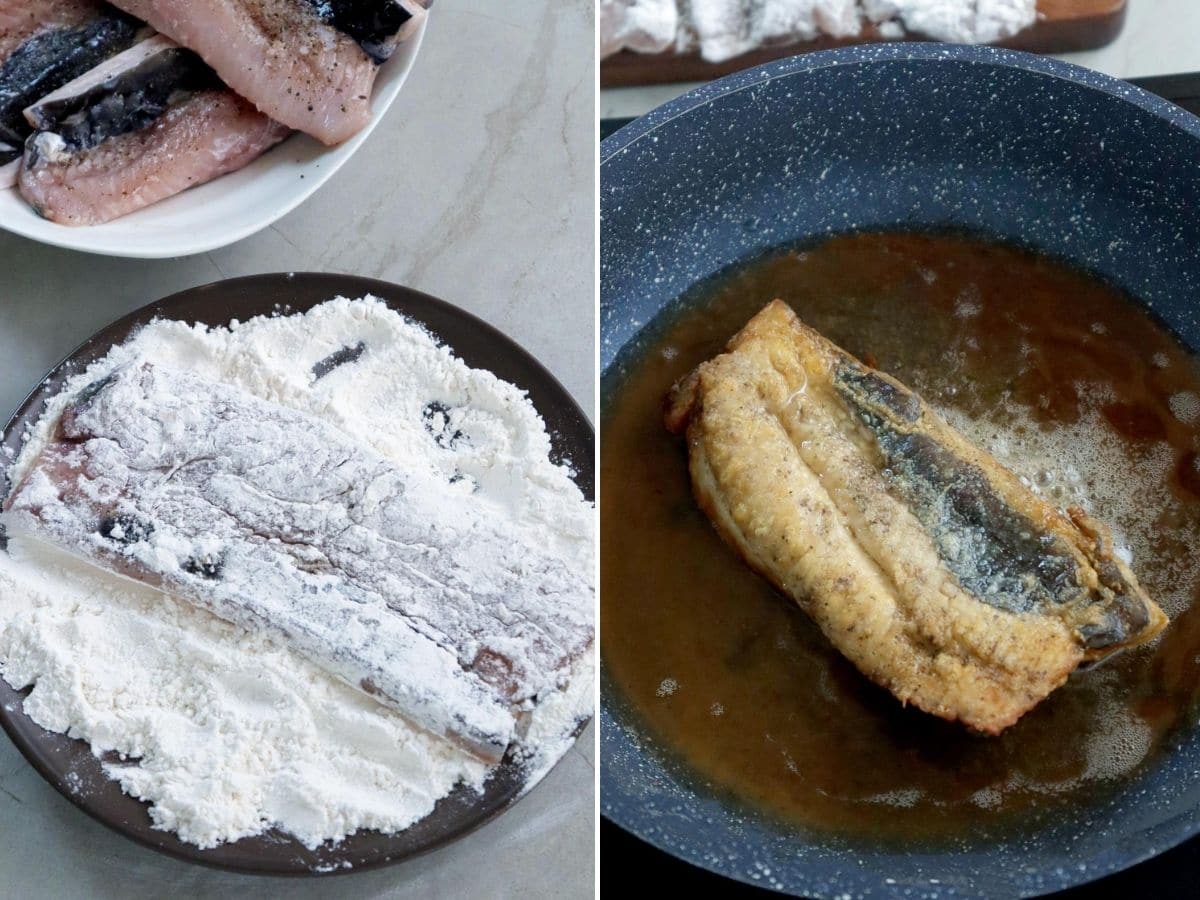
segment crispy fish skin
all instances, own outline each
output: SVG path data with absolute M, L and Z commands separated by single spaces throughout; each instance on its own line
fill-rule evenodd
M 803 324 L 786 304 L 776 300 L 751 320 L 718 357 L 702 365 L 676 385 L 666 401 L 665 424 L 674 433 L 686 433 L 694 495 L 725 540 L 756 570 L 797 603 L 849 660 L 905 703 L 988 734 L 998 734 L 1061 685 L 1076 667 L 1150 640 L 1168 624 L 1165 614 L 1143 593 L 1130 569 L 1114 554 L 1108 529 L 1078 510 L 1063 514 L 1027 489 L 1011 472 L 964 439 L 901 383 L 864 365 Z

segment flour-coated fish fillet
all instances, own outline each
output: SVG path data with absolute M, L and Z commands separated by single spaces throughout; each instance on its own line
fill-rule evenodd
M 391 705 L 420 727 L 455 741 L 490 762 L 499 759 L 513 736 L 515 716 L 565 683 L 572 664 L 591 645 L 593 592 L 585 577 L 551 554 L 532 553 L 515 542 L 494 515 L 464 516 L 462 504 L 446 503 L 448 486 L 416 480 L 323 421 L 189 373 L 148 366 L 121 369 L 82 392 L 63 413 L 57 434 L 13 493 L 3 520 L 11 531 L 28 533 L 129 576 L 164 589 L 245 628 L 271 631 L 334 675 Z
M 117 0 L 115 4 L 201 56 L 230 87 L 271 118 L 332 145 L 346 140 L 367 125 L 371 114 L 370 100 L 380 61 L 393 53 L 398 42 L 410 36 L 426 11 L 416 0 Z
M 788 306 L 777 300 L 752 319 L 720 355 L 677 384 L 668 400 L 666 422 L 671 431 L 687 434 L 691 475 L 696 497 L 728 544 L 811 616 L 835 646 L 864 673 L 906 703 L 986 733 L 998 734 L 1063 683 L 1075 667 L 1151 639 L 1167 625 L 1166 615 L 1143 592 L 1129 568 L 1114 554 L 1108 529 L 1074 508 L 1065 515 L 1027 489 L 1012 473 L 960 436 L 913 393 L 891 377 L 867 367 L 800 322 Z

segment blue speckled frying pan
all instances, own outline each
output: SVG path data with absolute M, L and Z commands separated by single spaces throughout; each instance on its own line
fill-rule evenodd
M 661 107 L 601 143 L 601 355 L 603 404 L 638 351 L 639 333 L 696 282 L 772 248 L 857 229 L 954 228 L 1035 246 L 1105 276 L 1146 302 L 1190 347 L 1200 348 L 1200 119 L 1124 82 L 1056 61 L 1008 51 L 909 44 L 842 49 L 785 60 L 716 81 Z M 1025 896 L 1061 889 L 1127 867 L 1200 832 L 1200 731 L 1192 733 L 1153 769 L 1072 821 L 984 846 L 965 839 L 959 850 L 873 849 L 797 834 L 730 808 L 665 761 L 623 708 L 618 692 L 605 679 L 601 723 L 602 813 L 621 827 L 692 863 L 744 881 L 811 896 Z

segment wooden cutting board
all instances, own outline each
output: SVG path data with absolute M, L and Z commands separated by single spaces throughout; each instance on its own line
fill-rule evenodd
M 646 54 L 623 51 L 604 60 L 601 66 L 601 87 L 615 87 L 675 82 L 708 80 L 777 59 L 806 52 L 881 40 L 878 30 L 868 26 L 858 37 L 850 39 L 820 38 L 816 40 L 761 49 L 721 63 L 709 63 L 696 54 L 679 55 L 674 53 Z M 1123 27 L 1129 0 L 1038 0 L 1038 22 L 999 45 L 1039 53 L 1064 53 L 1101 47 L 1115 39 Z M 912 34 L 906 39 L 921 40 L 922 35 Z

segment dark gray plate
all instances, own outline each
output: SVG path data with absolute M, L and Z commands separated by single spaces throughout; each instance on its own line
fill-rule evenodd
M 279 274 L 234 279 L 188 290 L 141 308 L 94 335 L 48 374 L 9 420 L 1 445 L 17 452 L 26 427 L 37 421 L 46 400 L 55 394 L 67 377 L 105 354 L 137 328 L 155 318 L 170 318 L 216 325 L 281 311 L 300 312 L 336 296 L 360 297 L 370 293 L 426 327 L 473 367 L 484 368 L 525 390 L 548 426 L 555 459 L 571 462 L 579 488 L 590 501 L 594 494 L 594 432 L 585 415 L 554 377 L 518 345 L 487 323 L 449 304 L 404 287 L 365 278 L 327 274 Z M 215 867 L 260 874 L 305 875 L 356 871 L 409 858 L 445 845 L 483 825 L 516 802 L 531 786 L 522 767 L 505 758 L 480 794 L 461 787 L 439 802 L 429 816 L 399 834 L 387 835 L 372 831 L 357 832 L 340 843 L 311 851 L 285 833 L 273 832 L 204 851 L 179 840 L 174 834 L 153 829 L 145 804 L 123 794 L 116 782 L 107 779 L 87 743 L 43 730 L 21 712 L 22 692 L 15 692 L 0 678 L 0 723 L 18 748 L 46 780 L 83 811 L 135 841 L 177 857 Z
M 601 151 L 601 354 L 603 406 L 658 325 L 679 312 L 679 298 L 700 280 L 771 250 L 854 230 L 943 229 L 972 232 L 1040 249 L 1099 274 L 1145 302 L 1189 347 L 1200 350 L 1200 120 L 1126 83 L 1051 59 L 987 48 L 915 44 L 859 47 L 791 58 L 710 83 L 652 112 L 603 141 Z M 1200 730 L 1194 730 L 1157 766 L 1071 818 L 993 840 L 966 833 L 957 845 L 881 847 L 797 831 L 725 801 L 677 765 L 625 708 L 602 668 L 601 801 L 605 817 L 668 853 L 732 878 L 808 896 L 1026 896 L 1071 886 L 1129 866 L 1200 832 Z

